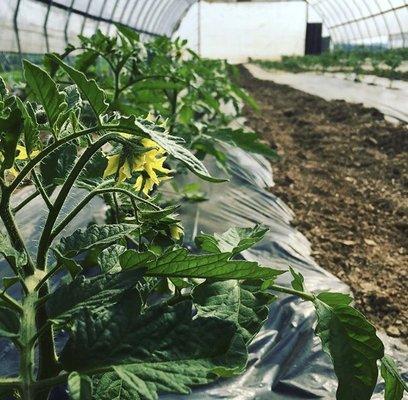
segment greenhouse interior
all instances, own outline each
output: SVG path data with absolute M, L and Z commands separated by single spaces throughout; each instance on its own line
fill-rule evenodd
M 408 398 L 408 0 L 0 0 L 0 400 L 199 400 L 222 399 L 249 400 L 400 400 Z

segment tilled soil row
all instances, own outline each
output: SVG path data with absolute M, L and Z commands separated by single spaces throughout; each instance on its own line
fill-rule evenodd
M 294 209 L 297 218 L 294 222 L 312 243 L 313 256 L 320 265 L 350 285 L 355 295 L 357 307 L 362 311 L 379 327 L 383 327 L 390 336 L 408 339 L 408 130 L 406 126 L 396 126 L 386 122 L 379 111 L 343 101 L 327 101 L 286 86 L 253 78 L 243 67 L 241 73 L 241 83 L 259 103 L 260 112 L 245 108 L 248 126 L 261 134 L 278 152 L 280 159 L 272 163 L 276 185 L 270 190 Z

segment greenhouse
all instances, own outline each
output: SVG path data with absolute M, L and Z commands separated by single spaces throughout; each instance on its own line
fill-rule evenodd
M 199 400 L 222 399 L 251 400 L 408 400 L 408 0 L 0 0 L 0 400 Z

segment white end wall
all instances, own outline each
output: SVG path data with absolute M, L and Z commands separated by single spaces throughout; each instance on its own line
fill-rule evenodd
M 189 40 L 189 47 L 198 52 L 205 57 L 227 59 L 231 62 L 245 62 L 250 57 L 254 59 L 277 59 L 284 55 L 304 55 L 307 14 L 306 3 L 302 1 L 278 2 L 250 2 L 228 3 L 209 3 L 201 1 L 201 10 L 197 3 L 191 8 L 182 21 L 174 36 Z

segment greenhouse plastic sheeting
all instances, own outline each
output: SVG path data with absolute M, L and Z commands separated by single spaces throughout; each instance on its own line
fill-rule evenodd
M 386 116 L 400 120 L 408 123 L 408 112 L 407 108 L 408 100 L 408 82 L 394 82 L 394 88 L 390 89 L 380 84 L 383 81 L 378 77 L 378 84 L 374 85 L 364 82 L 356 82 L 336 76 L 312 72 L 302 73 L 292 73 L 280 71 L 268 71 L 257 65 L 249 64 L 245 66 L 255 78 L 272 81 L 276 83 L 288 85 L 294 88 L 323 98 L 329 100 L 339 99 L 354 103 L 361 103 L 367 107 L 374 107 L 381 111 Z
M 270 229 L 263 241 L 250 250 L 243 252 L 244 258 L 257 261 L 266 266 L 285 269 L 289 264 L 304 275 L 307 288 L 311 291 L 329 290 L 348 292 L 350 288 L 316 264 L 311 257 L 310 244 L 304 236 L 289 224 L 294 215 L 285 204 L 268 190 L 273 184 L 270 163 L 262 157 L 248 154 L 239 149 L 228 147 L 226 151 L 231 181 L 219 184 L 211 184 L 201 181 L 201 189 L 210 197 L 208 201 L 197 203 L 186 203 L 182 206 L 181 215 L 185 229 L 186 241 L 191 243 L 198 232 L 222 232 L 232 226 L 246 227 L 261 223 Z M 161 395 L 161 399 L 194 400 L 225 399 L 245 400 L 264 399 L 288 400 L 309 399 L 334 399 L 337 383 L 329 357 L 322 351 L 319 339 L 314 336 L 313 329 L 315 322 L 313 307 L 292 296 L 283 296 L 271 305 L 268 319 L 264 327 L 251 343 L 248 369 L 244 374 L 235 378 L 217 381 L 213 384 L 195 389 L 189 397 L 172 394 Z M 26 234 L 35 239 L 35 230 L 42 222 L 43 216 L 38 216 L 38 209 L 46 207 L 39 202 L 19 215 Z M 408 365 L 402 344 L 384 336 L 387 353 L 395 357 L 402 371 L 408 373 Z M 17 362 L 12 349 L 3 343 L 0 353 L 0 374 L 17 372 Z M 103 207 L 101 203 L 95 203 L 74 221 L 71 231 L 84 223 L 91 214 L 90 209 L 98 213 Z M 208 167 L 214 176 L 224 176 L 224 172 L 213 163 Z M 285 274 L 278 280 L 281 285 L 290 285 L 290 277 Z M 70 198 L 68 203 L 76 203 L 83 194 L 78 192 Z M 382 384 L 378 384 L 374 399 L 381 399 Z M 180 185 L 197 179 L 188 175 Z M 56 398 L 63 399 L 60 393 Z

